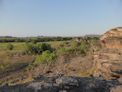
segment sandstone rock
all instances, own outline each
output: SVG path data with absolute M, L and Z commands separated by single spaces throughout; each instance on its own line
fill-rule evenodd
M 117 80 L 122 84 L 122 77 Z
M 101 50 L 97 52 L 98 53 L 93 56 L 94 58 L 94 64 L 96 68 L 93 75 L 97 77 L 101 76 L 107 79 L 113 79 L 120 78 L 122 76 L 122 72 L 119 71 L 122 71 L 122 27 L 117 27 L 119 28 L 115 28 L 107 32 L 100 38 L 102 46 Z
M 118 27 L 113 29 L 112 29 L 104 34 L 100 39 L 103 46 L 107 48 L 115 48 L 120 49 L 121 48 L 122 50 L 122 27 Z
M 122 85 L 118 85 L 120 86 L 113 87 L 110 92 L 122 92 Z

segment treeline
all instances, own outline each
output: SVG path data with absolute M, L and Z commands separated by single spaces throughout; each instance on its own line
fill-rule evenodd
M 0 42 L 35 42 L 33 43 L 39 42 L 43 42 L 56 41 L 65 41 L 73 39 L 72 37 L 20 37 L 22 38 L 18 37 L 1 37 L 0 40 Z

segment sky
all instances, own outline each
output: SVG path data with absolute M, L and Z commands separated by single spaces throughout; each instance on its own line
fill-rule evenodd
M 0 36 L 41 36 L 39 35 L 48 36 L 80 36 L 88 34 L 102 34 L 108 30 L 115 27 L 119 27 L 122 26 L 122 0 L 0 0 Z

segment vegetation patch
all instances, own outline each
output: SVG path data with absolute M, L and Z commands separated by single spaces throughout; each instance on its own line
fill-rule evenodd
M 27 43 L 26 46 L 26 52 L 29 54 L 40 54 L 44 51 L 48 50 L 52 52 L 53 50 L 53 49 L 50 44 L 46 43 L 32 44 L 34 43 Z
M 56 58 L 56 54 L 54 52 L 50 52 L 48 49 L 47 51 L 45 51 L 40 55 L 38 55 L 34 63 L 34 65 L 37 65 L 41 63 L 42 64 L 49 64 L 54 63 Z
M 13 50 L 14 48 L 14 46 L 10 43 L 7 44 L 7 49 L 9 50 Z
M 53 66 L 57 67 L 60 62 L 61 61 L 63 65 L 64 64 L 61 60 L 63 60 L 69 62 L 70 59 L 75 58 L 75 56 L 78 56 L 82 58 L 86 58 L 85 57 L 92 47 L 91 44 L 94 46 L 96 45 L 97 41 L 96 39 L 90 40 L 92 39 L 85 40 L 87 39 L 83 39 L 80 41 L 71 40 L 65 41 L 66 40 L 60 41 L 54 41 L 52 42 L 47 39 L 44 40 L 49 42 L 38 42 L 37 39 L 33 38 L 33 40 L 27 39 L 25 39 L 29 41 L 25 42 L 9 42 L 0 43 L 0 76 L 1 74 L 0 82 L 3 83 L 7 83 L 11 84 L 22 83 L 22 81 L 24 81 L 26 83 L 32 80 L 36 70 L 37 70 L 38 73 L 37 74 L 41 72 L 38 71 L 38 67 L 40 70 L 40 67 L 46 67 L 50 68 Z M 90 70 L 92 71 L 89 70 L 82 73 L 83 72 L 81 72 L 77 74 L 85 75 L 89 75 L 94 69 Z M 59 67 L 62 69 L 60 70 L 64 69 L 63 66 L 59 65 Z M 19 41 L 21 40 L 15 39 Z M 28 77 L 27 75 L 29 75 L 29 79 Z M 59 38 L 58 38 L 59 40 L 61 39 Z M 15 72 L 16 74 L 16 75 L 14 74 Z M 19 74 L 20 72 L 21 76 Z M 54 63 L 57 62 L 59 63 Z M 5 79 L 8 78 L 10 79 Z M 22 78 L 23 80 L 21 80 Z M 53 73 L 53 70 L 52 71 Z

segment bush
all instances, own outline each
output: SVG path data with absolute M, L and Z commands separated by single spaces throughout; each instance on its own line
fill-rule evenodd
M 9 50 L 13 50 L 14 46 L 13 45 L 9 43 L 8 45 L 7 43 L 7 49 Z
M 57 51 L 57 55 L 86 55 L 88 53 L 90 45 L 88 45 L 90 44 L 84 41 L 79 42 L 75 41 L 72 41 L 70 44 L 72 45 L 68 47 L 63 47 L 58 49 Z
M 52 52 L 53 50 L 53 49 L 50 44 L 44 43 L 40 44 L 37 44 L 37 48 L 39 49 L 41 53 L 44 51 L 48 50 Z
M 89 48 L 88 44 L 84 42 L 82 42 L 80 46 L 80 49 L 79 50 L 81 54 L 85 54 L 85 56 L 88 51 L 88 47 Z
M 45 43 L 35 44 L 31 43 L 27 43 L 26 47 L 27 47 L 26 51 L 28 52 L 26 53 L 35 54 L 40 54 L 44 51 L 48 50 L 52 52 L 53 50 L 49 44 Z
M 30 43 L 26 43 L 26 52 L 29 54 L 34 54 L 35 52 L 35 48 L 34 44 Z
M 79 44 L 77 41 L 72 41 L 71 43 L 72 49 L 74 49 L 78 48 Z
M 50 52 L 48 49 L 46 52 L 45 50 L 42 54 L 42 55 L 37 56 L 36 61 L 35 59 L 34 65 L 36 65 L 41 64 L 39 63 L 46 64 L 53 63 L 55 61 L 56 55 L 57 54 Z

